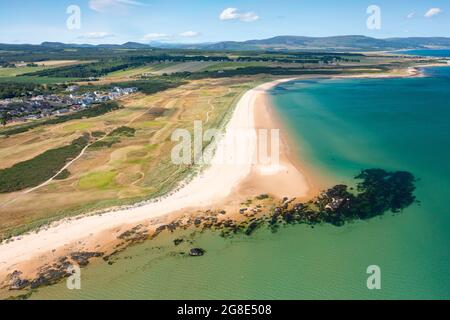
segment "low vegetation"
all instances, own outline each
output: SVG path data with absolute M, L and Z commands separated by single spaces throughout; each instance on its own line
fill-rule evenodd
M 91 147 L 94 149 L 109 148 L 113 147 L 112 146 L 121 142 L 120 137 L 126 137 L 130 138 L 135 136 L 136 129 L 124 126 L 123 126 L 112 131 L 107 137 L 100 141 L 93 143 Z
M 134 137 L 136 130 L 133 128 L 122 126 L 112 131 L 110 135 L 113 136 L 119 136 L 130 137 Z
M 69 170 L 66 169 L 64 170 L 59 174 L 55 177 L 55 180 L 64 180 L 70 177 L 70 175 L 71 175 Z

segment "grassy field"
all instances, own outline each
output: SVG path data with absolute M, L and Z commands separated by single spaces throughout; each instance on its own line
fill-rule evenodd
M 203 71 L 208 68 L 218 63 L 216 62 L 208 62 L 198 61 L 194 61 L 192 62 L 188 62 L 178 63 L 168 67 L 156 71 L 153 73 L 158 75 L 167 74 L 171 74 L 181 72 L 196 72 Z
M 47 84 L 65 83 L 68 83 L 76 81 L 80 79 L 72 78 L 58 78 L 48 77 L 28 76 L 19 76 L 15 77 L 0 77 L 0 82 L 4 82 L 25 83 Z
M 0 77 L 15 77 L 27 73 L 40 71 L 46 69 L 46 67 L 42 66 L 37 66 L 35 67 L 27 67 L 7 68 L 0 68 Z
M 211 72 L 223 70 L 230 70 L 240 68 L 251 67 L 268 66 L 268 63 L 262 62 L 221 62 L 209 66 L 202 70 L 203 71 L 207 71 Z
M 61 178 L 42 188 L 28 194 L 6 193 L 0 195 L 0 203 L 6 203 L 11 200 L 15 200 L 13 204 L 0 207 L 0 235 L 5 235 L 38 225 L 65 215 L 80 213 L 116 205 L 131 203 L 160 195 L 172 189 L 184 177 L 193 170 L 187 166 L 181 167 L 173 164 L 169 158 L 174 144 L 170 138 L 174 129 L 179 128 L 193 129 L 193 121 L 200 120 L 207 121 L 204 129 L 221 127 L 241 94 L 261 80 L 254 78 L 234 78 L 193 81 L 180 87 L 150 95 L 138 94 L 120 101 L 124 108 L 97 117 L 85 119 L 74 119 L 68 122 L 39 127 L 8 138 L 0 138 L 0 149 L 5 151 L 0 154 L 0 167 L 7 168 L 21 162 L 34 159 L 47 150 L 64 147 L 83 132 L 95 135 L 111 131 L 111 136 L 104 140 L 115 139 L 111 145 L 88 148 L 86 154 L 68 168 L 69 173 L 65 173 Z
M 181 72 L 197 72 L 206 70 L 219 63 L 215 62 L 209 62 L 195 61 L 193 62 L 170 62 L 154 63 L 146 65 L 146 66 L 121 70 L 110 73 L 106 76 L 102 77 L 100 81 L 103 82 L 114 82 L 127 81 L 133 79 L 137 79 L 142 76 L 157 75 L 155 76 L 166 74 L 170 75 L 171 74 Z
M 0 77 L 16 77 L 24 74 L 41 71 L 43 70 L 65 66 L 81 64 L 87 62 L 81 62 L 74 60 L 61 60 L 57 61 L 45 61 L 33 63 L 37 66 L 24 66 L 12 68 L 0 68 Z
M 90 61 L 69 60 L 68 60 L 49 60 L 45 61 L 39 61 L 34 63 L 39 66 L 52 67 L 57 67 L 74 65 L 95 62 L 94 60 Z
M 102 172 L 96 172 L 90 173 L 85 176 L 81 177 L 79 181 L 78 186 L 81 190 L 103 190 L 114 187 L 114 183 L 117 173 L 110 171 L 104 171 Z
M 105 77 L 103 78 L 131 78 L 139 76 L 146 74 L 152 74 L 166 68 L 172 67 L 178 63 L 168 62 L 166 63 L 156 63 L 150 64 L 146 66 L 117 71 L 113 72 L 109 74 Z

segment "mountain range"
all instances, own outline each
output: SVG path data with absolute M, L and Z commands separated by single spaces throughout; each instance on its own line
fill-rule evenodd
M 183 49 L 198 50 L 221 51 L 245 51 L 258 50 L 277 51 L 316 50 L 339 51 L 382 51 L 408 49 L 450 48 L 450 37 L 425 37 L 391 38 L 380 39 L 358 35 L 348 35 L 346 36 L 318 37 L 292 36 L 279 36 L 267 39 L 257 40 L 250 40 L 241 42 L 235 41 L 228 41 L 212 43 L 196 43 L 192 44 L 174 43 L 151 42 L 147 44 L 132 42 L 128 42 L 122 45 L 116 44 L 103 44 L 99 45 L 83 44 L 66 44 L 58 42 L 44 42 L 39 46 L 47 48 L 88 48 L 92 47 L 105 48 L 148 49 L 152 48 L 169 49 Z M 15 45 L 1 45 L 0 48 L 6 46 L 17 46 Z
M 357 35 L 348 35 L 346 36 L 318 37 L 290 36 L 279 36 L 267 39 L 259 40 L 252 40 L 240 42 L 234 41 L 228 41 L 215 43 L 185 44 L 161 43 L 151 43 L 152 47 L 168 48 L 190 49 L 243 51 L 248 50 L 327 50 L 350 51 L 367 51 L 388 50 L 411 49 L 444 48 L 450 48 L 450 38 L 446 37 L 426 37 L 394 38 L 378 39 L 370 37 Z

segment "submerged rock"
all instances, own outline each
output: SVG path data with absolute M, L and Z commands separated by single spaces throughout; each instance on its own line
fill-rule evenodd
M 194 248 L 190 250 L 189 253 L 190 256 L 195 257 L 203 256 L 206 252 L 204 249 L 198 248 Z

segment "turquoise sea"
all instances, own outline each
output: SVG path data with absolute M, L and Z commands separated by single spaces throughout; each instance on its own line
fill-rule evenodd
M 438 57 L 446 57 L 450 58 L 450 50 L 446 49 L 433 49 L 435 50 L 429 49 L 431 50 L 412 50 L 398 51 L 395 53 L 401 53 L 411 55 L 421 56 Z
M 177 252 L 189 249 L 186 244 L 175 248 L 171 242 L 177 235 L 164 237 L 127 249 L 112 266 L 101 263 L 82 270 L 82 290 L 68 291 L 64 283 L 40 290 L 32 296 L 37 299 L 415 299 L 450 299 L 450 68 L 426 68 L 427 77 L 398 79 L 327 79 L 291 82 L 280 86 L 272 91 L 273 101 L 277 112 L 302 150 L 301 157 L 313 165 L 336 183 L 353 183 L 353 178 L 361 169 L 372 168 L 411 171 L 418 179 L 416 196 L 421 201 L 397 215 L 387 214 L 380 218 L 339 227 L 327 226 L 288 226 L 274 234 L 262 229 L 250 237 L 241 236 L 231 239 L 223 239 L 213 232 L 192 235 L 194 244 L 207 250 L 205 257 L 191 258 L 180 256 Z M 381 267 L 381 290 L 368 290 L 366 269 L 370 264 Z

